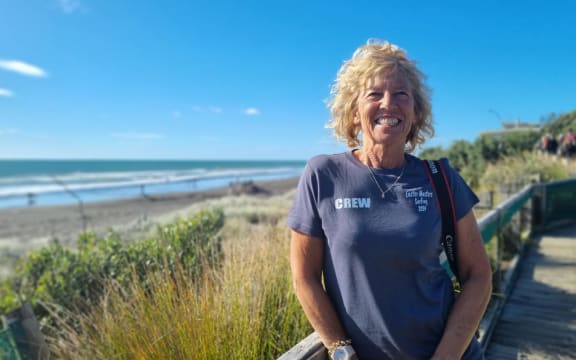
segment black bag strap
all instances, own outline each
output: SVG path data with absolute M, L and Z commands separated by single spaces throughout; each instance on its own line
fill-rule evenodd
M 438 205 L 441 212 L 442 226 L 442 235 L 441 242 L 443 247 L 451 270 L 460 284 L 460 280 L 458 270 L 456 244 L 456 217 L 452 193 L 448 182 L 444 168 L 439 160 L 423 160 L 431 183 L 437 196 Z

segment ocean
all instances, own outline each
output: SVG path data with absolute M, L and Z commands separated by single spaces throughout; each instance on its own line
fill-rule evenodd
M 305 165 L 305 161 L 263 161 L 209 160 L 0 160 L 0 208 L 6 208 L 68 204 L 128 198 L 154 194 L 203 190 L 226 186 L 233 182 L 268 180 L 294 177 L 300 175 Z

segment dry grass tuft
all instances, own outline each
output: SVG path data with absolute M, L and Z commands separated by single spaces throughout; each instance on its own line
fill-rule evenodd
M 54 354 L 57 358 L 68 359 L 88 358 L 95 359 L 268 359 L 277 357 L 312 331 L 293 293 L 289 268 L 289 234 L 281 219 L 285 218 L 292 195 L 288 195 L 268 198 L 241 197 L 212 200 L 209 206 L 216 206 L 224 210 L 227 219 L 223 231 L 225 259 L 221 268 L 214 271 L 206 271 L 201 279 L 192 279 L 182 271 L 172 275 L 163 273 L 149 275 L 149 288 L 145 289 L 136 284 L 128 289 L 119 289 L 109 283 L 107 297 L 88 314 L 78 317 L 78 329 L 66 328 L 63 337 L 52 341 Z

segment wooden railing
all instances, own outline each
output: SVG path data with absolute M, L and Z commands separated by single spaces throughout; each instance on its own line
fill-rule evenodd
M 576 221 L 576 179 L 528 185 L 514 194 L 495 208 L 486 213 L 478 222 L 482 237 L 492 258 L 494 291 L 490 304 L 481 321 L 479 332 L 481 345 L 486 348 L 504 305 L 512 289 L 520 263 L 534 233 L 553 226 Z M 277 360 L 327 360 L 328 356 L 325 348 L 316 333 L 312 333 L 307 337 L 281 356 Z

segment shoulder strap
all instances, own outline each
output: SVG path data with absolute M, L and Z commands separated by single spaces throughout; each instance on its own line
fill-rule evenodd
M 456 218 L 453 199 L 450 187 L 448 183 L 445 171 L 439 160 L 423 160 L 431 183 L 437 195 L 437 199 L 442 219 L 442 235 L 441 242 L 445 252 L 450 268 L 456 278 L 460 283 L 456 253 L 456 234 L 455 230 L 456 222 Z

